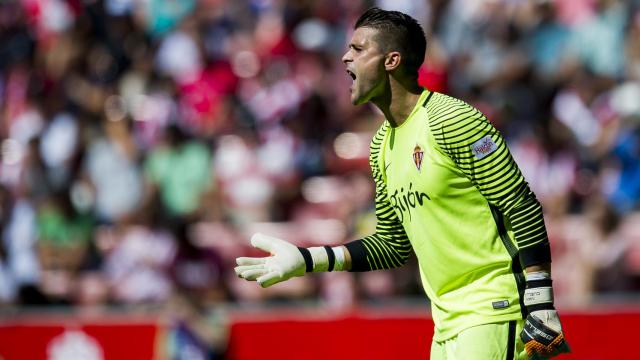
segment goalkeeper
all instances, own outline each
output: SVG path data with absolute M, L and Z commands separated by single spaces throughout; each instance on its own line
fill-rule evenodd
M 375 234 L 337 247 L 299 248 L 283 240 L 260 234 L 253 235 L 252 245 L 269 253 L 265 258 L 237 258 L 236 274 L 244 279 L 258 282 L 263 288 L 309 272 L 332 271 L 368 271 L 403 266 L 412 250 L 417 255 L 423 286 L 430 300 L 435 328 L 431 349 L 431 359 L 544 359 L 569 351 L 553 301 L 550 268 L 550 250 L 541 207 L 511 156 L 503 138 L 479 111 L 462 101 L 418 86 L 418 70 L 424 59 L 426 41 L 422 28 L 412 17 L 399 12 L 370 8 L 357 20 L 349 47 L 342 60 L 351 79 L 351 102 L 356 105 L 372 102 L 386 117 L 370 144 L 370 163 L 376 187 L 375 199 L 377 222 Z

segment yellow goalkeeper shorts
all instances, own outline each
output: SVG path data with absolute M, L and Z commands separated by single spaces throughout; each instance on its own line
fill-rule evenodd
M 440 342 L 432 341 L 430 360 L 524 360 L 528 359 L 520 335 L 524 324 L 524 320 L 513 321 L 500 323 L 480 325 L 466 329 L 459 333 L 456 337 Z

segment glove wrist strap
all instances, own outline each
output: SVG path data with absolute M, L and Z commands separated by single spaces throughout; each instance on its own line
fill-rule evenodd
M 313 260 L 310 252 L 307 248 L 299 247 L 298 248 L 302 255 L 304 259 L 305 263 L 305 272 L 312 272 L 313 270 Z
M 330 246 L 324 246 L 323 248 L 325 249 L 328 260 L 328 266 L 327 271 L 332 272 L 334 269 L 336 257 L 333 251 Z
M 342 271 L 344 268 L 345 257 L 343 249 L 340 247 L 321 246 L 321 247 L 299 248 L 305 260 L 306 272 L 321 272 Z
M 529 312 L 540 310 L 550 310 L 554 309 L 553 303 L 554 299 L 551 279 L 549 273 L 545 272 L 535 272 L 527 275 L 527 285 L 524 294 L 524 304 Z

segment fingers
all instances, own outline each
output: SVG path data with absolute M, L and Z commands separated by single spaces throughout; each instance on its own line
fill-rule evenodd
M 237 267 L 234 268 L 235 274 L 239 276 L 243 273 L 247 271 L 256 270 L 266 270 L 264 265 L 263 264 L 259 264 L 260 265 L 235 266 Z
M 535 340 L 528 341 L 525 345 L 525 351 L 528 355 L 530 360 L 547 360 L 556 356 L 562 353 L 567 353 L 572 352 L 565 340 L 562 334 L 559 334 L 549 345 L 545 345 Z
M 251 245 L 266 252 L 273 253 L 275 243 L 278 239 L 259 233 L 257 233 L 252 236 L 251 241 Z
M 234 268 L 236 275 L 247 280 L 251 281 L 255 281 L 257 277 L 261 276 L 267 273 L 268 271 L 265 266 L 265 258 L 252 258 L 242 257 L 236 259 L 236 263 L 240 266 Z
M 254 258 L 256 257 L 238 257 L 236 260 L 237 265 L 241 266 L 245 266 L 260 265 L 265 264 L 265 263 L 268 258 L 266 257 Z
M 238 265 L 234 270 L 238 276 L 250 281 L 257 281 L 263 287 L 268 287 L 276 283 L 284 281 L 282 271 L 275 271 L 273 266 L 266 266 L 267 259 L 272 259 L 272 257 L 250 258 L 252 257 L 240 257 L 235 260 Z M 251 242 L 252 246 L 269 253 L 273 255 L 277 248 L 283 244 L 289 244 L 284 241 L 279 239 L 258 233 L 252 235 Z
M 264 288 L 268 287 L 277 283 L 283 280 L 280 273 L 279 273 L 275 271 L 271 271 L 257 278 L 257 283 Z
M 239 276 L 246 280 L 251 281 L 255 281 L 260 277 L 266 274 L 267 270 L 260 268 L 262 269 L 253 269 L 247 270 L 242 272 Z

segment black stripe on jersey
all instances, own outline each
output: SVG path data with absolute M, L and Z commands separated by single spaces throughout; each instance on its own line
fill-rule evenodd
M 470 145 L 476 141 L 487 135 L 491 135 L 492 134 L 486 130 L 491 128 L 487 127 L 479 128 L 475 127 L 471 129 L 478 130 L 471 134 L 467 133 L 455 135 L 446 132 L 447 139 L 449 142 L 449 147 L 452 149 L 456 149 L 456 145 L 461 144 L 465 145 L 458 147 L 458 149 L 463 148 L 470 149 Z M 460 137 L 465 135 L 469 135 L 464 138 L 460 139 L 454 139 L 454 137 Z M 472 155 L 467 157 L 470 159 L 474 159 L 475 155 L 471 154 Z M 444 134 L 442 140 L 444 142 Z
M 518 247 L 532 246 L 538 243 L 548 243 L 541 206 L 529 188 L 517 165 L 513 159 L 503 138 L 480 111 L 460 100 L 441 94 L 435 94 L 430 102 L 429 126 L 440 150 L 449 156 L 486 199 L 508 218 L 516 235 L 515 239 Z M 488 156 L 478 160 L 472 152 L 471 144 L 489 135 L 497 148 Z M 539 221 L 531 221 L 532 217 Z
M 372 246 L 367 240 L 367 238 L 363 238 L 362 242 L 366 250 L 368 267 L 369 270 L 375 270 L 380 269 L 382 268 L 382 264 L 380 260 L 380 254 L 377 253 L 376 249 L 372 247 Z
M 389 127 L 385 121 L 371 140 L 369 161 L 371 168 L 376 190 L 375 201 L 375 212 L 377 220 L 376 230 L 374 234 L 352 242 L 347 247 L 352 257 L 352 266 L 351 271 L 364 271 L 393 268 L 401 266 L 406 262 L 410 255 L 412 248 L 404 229 L 398 219 L 394 209 L 390 206 L 387 196 L 387 190 L 383 175 L 378 163 L 380 152 L 384 143 L 385 135 Z M 352 248 L 355 254 L 351 254 Z
M 494 205 L 489 205 L 500 237 L 507 251 L 511 258 L 511 269 L 515 279 L 518 291 L 521 313 L 523 320 L 527 315 L 527 311 L 524 302 L 524 293 L 526 286 L 526 281 L 521 264 L 518 250 L 511 240 L 509 239 L 507 231 L 504 224 L 504 219 L 502 213 Z
M 482 128 L 477 132 L 473 135 L 465 139 L 452 143 L 448 144 L 449 149 L 454 150 L 458 152 L 466 153 L 470 147 L 469 143 L 473 143 L 476 141 L 481 139 L 486 136 L 490 136 L 495 143 L 498 148 L 506 148 L 504 143 L 500 137 L 496 137 L 497 133 L 493 132 L 488 128 L 488 131 L 485 131 L 487 128 Z M 436 138 L 441 141 L 444 141 L 445 133 Z M 468 159 L 474 159 L 475 155 L 472 154 L 471 156 L 467 156 Z M 481 159 L 482 160 L 489 158 L 487 157 Z M 447 140 L 452 141 L 448 137 Z
M 457 114 L 446 119 L 448 125 L 443 125 L 442 128 L 448 135 L 455 134 L 454 137 L 448 139 L 454 142 L 468 141 L 473 138 L 478 134 L 484 133 L 486 129 L 490 128 L 490 124 L 485 120 L 483 115 L 474 109 Z M 468 135 L 471 129 L 478 129 L 478 131 L 472 135 L 459 140 L 454 140 L 456 137 Z M 467 113 L 473 113 L 473 115 L 467 115 Z
M 422 105 L 422 106 L 426 108 L 427 103 L 428 103 L 431 98 L 433 94 L 433 91 L 430 91 Z
M 513 166 L 512 162 L 513 160 L 509 161 L 509 153 L 505 146 L 499 150 L 501 153 L 495 156 L 498 157 L 497 161 L 501 162 L 501 167 L 490 167 L 486 169 L 475 170 L 475 174 L 474 179 L 479 182 L 486 180 L 497 174 L 495 173 L 501 173 L 509 169 L 508 168 Z M 518 175 L 516 172 L 516 176 Z
M 535 229 L 539 229 L 542 224 L 543 226 L 544 219 L 542 218 L 535 217 L 528 220 L 526 219 L 522 220 L 522 222 L 519 222 L 519 227 L 518 231 L 527 232 L 528 232 Z
M 496 177 L 500 178 L 504 178 L 506 172 L 509 172 L 511 176 L 519 177 L 519 174 L 513 169 L 513 165 L 508 158 L 508 153 L 505 149 L 505 155 L 502 160 L 498 157 L 495 162 L 499 162 L 499 166 L 492 166 L 494 167 L 487 166 L 487 168 L 468 166 L 470 167 L 460 166 L 461 170 L 473 171 L 474 176 L 473 177 L 474 182 L 479 183 L 491 183 L 493 177 L 494 181 Z M 505 182 L 493 187 L 486 187 L 483 189 L 489 190 L 501 185 L 504 184 L 511 186 L 512 184 Z
M 430 123 L 431 126 L 436 127 L 440 127 L 444 124 L 451 123 L 458 125 L 457 122 L 463 119 L 469 118 L 476 114 L 476 110 L 470 110 L 467 108 L 461 106 L 457 109 L 454 109 L 443 114 L 433 114 L 433 122 Z M 452 124 L 447 125 L 452 127 Z
M 431 125 L 438 126 L 442 123 L 451 122 L 459 118 L 467 119 L 472 116 L 468 114 L 477 114 L 477 110 L 473 109 L 470 109 L 461 105 L 459 109 L 453 109 L 443 114 L 437 114 L 438 117 L 434 120 L 437 120 Z M 456 125 L 460 125 L 456 121 L 451 124 L 447 125 L 450 127 Z M 455 129 L 449 129 L 449 131 L 455 131 L 459 129 L 459 128 Z M 464 112 L 460 112 L 461 109 Z M 470 116 L 464 116 L 468 115 Z
M 514 209 L 518 204 L 518 199 L 525 197 L 533 196 L 526 182 L 522 181 L 516 189 L 512 189 L 511 194 L 503 196 L 495 200 L 503 205 L 503 212 L 511 214 L 510 218 L 517 216 L 515 211 L 518 211 L 522 208 L 520 207 L 514 210 Z M 528 213 L 524 216 L 530 216 Z
M 388 248 L 381 244 L 378 238 L 370 236 L 364 239 L 365 246 L 367 246 L 371 250 L 368 255 L 373 255 L 374 253 L 378 256 L 372 256 L 372 260 L 381 264 L 376 269 L 387 268 L 397 267 L 389 264 L 395 263 L 393 260 L 394 255 L 391 254 Z
M 547 244 L 546 246 L 548 247 L 548 243 L 545 241 L 543 241 L 547 239 L 547 233 L 539 233 L 539 234 L 531 236 L 531 240 L 526 243 L 519 243 L 520 250 L 521 254 L 521 259 L 523 258 L 522 254 L 525 250 L 529 250 L 531 248 L 537 248 L 537 245 L 541 245 Z M 523 262 L 523 265 L 526 267 L 539 264 L 544 263 L 544 261 L 539 261 L 534 263 L 528 262 Z M 540 254 L 540 258 L 546 258 L 550 263 L 550 255 L 546 256 L 544 254 Z
M 478 110 L 471 108 L 465 104 L 452 104 L 445 100 L 438 104 L 434 104 L 434 109 L 428 109 L 433 112 L 432 114 L 435 118 L 436 122 L 433 123 L 433 125 L 438 126 L 443 122 L 448 121 L 453 117 L 460 115 L 461 110 L 465 114 L 474 114 L 478 113 Z
M 505 359 L 508 360 L 514 360 L 515 358 L 516 328 L 516 322 L 517 321 L 513 320 L 509 322 L 509 324 L 507 346 L 507 350 Z

